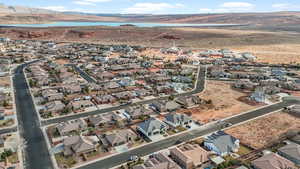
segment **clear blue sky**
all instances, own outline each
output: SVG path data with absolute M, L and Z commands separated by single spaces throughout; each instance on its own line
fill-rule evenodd
M 194 13 L 212 13 L 235 12 L 260 12 L 283 11 L 300 11 L 300 0 L 235 0 L 167 0 L 0 0 L 0 3 L 3 3 L 7 5 L 17 5 L 50 9 L 60 11 L 78 11 L 82 12 L 103 13 L 134 13 L 157 14 L 171 14 Z

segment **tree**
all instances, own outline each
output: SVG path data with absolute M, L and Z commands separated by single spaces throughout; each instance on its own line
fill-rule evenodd
M 6 158 L 12 155 L 12 151 L 9 149 L 4 149 L 4 153 L 3 151 L 0 156 L 1 161 L 5 160 Z
M 5 107 L 9 106 L 9 104 L 7 100 L 4 100 L 2 106 Z
M 175 96 L 174 95 L 170 95 L 168 99 L 170 100 L 174 100 L 175 98 Z
M 207 104 L 212 104 L 212 100 L 210 98 L 207 102 Z
M 30 87 L 36 87 L 37 82 L 31 79 L 30 78 L 29 83 Z
M 90 93 L 90 90 L 88 86 L 86 86 L 82 89 L 83 93 L 88 94 Z
M 71 109 L 69 107 L 65 107 L 62 112 L 62 114 L 66 114 L 70 113 Z

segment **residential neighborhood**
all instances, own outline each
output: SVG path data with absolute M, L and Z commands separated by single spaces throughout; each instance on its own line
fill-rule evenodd
M 252 53 L 236 52 L 229 49 L 211 50 L 187 50 L 175 46 L 159 49 L 141 46 L 88 44 L 84 43 L 68 43 L 60 44 L 50 41 L 7 40 L 2 42 L 3 52 L 0 56 L 1 61 L 0 68 L 0 129 L 3 146 L 0 162 L 6 168 L 13 166 L 19 169 L 23 163 L 27 145 L 34 147 L 30 142 L 36 133 L 42 140 L 43 154 L 56 169 L 73 168 L 86 168 L 159 169 L 232 169 L 280 169 L 285 168 L 298 169 L 300 164 L 299 124 L 300 100 L 300 73 L 298 65 L 273 65 L 256 62 L 256 58 Z M 245 130 L 252 122 L 278 114 L 288 118 L 273 118 L 278 125 L 271 125 L 272 120 L 266 120 L 263 128 L 255 125 Z M 272 134 L 277 131 L 276 139 L 260 134 L 270 128 Z M 258 136 L 256 141 L 247 142 L 248 135 Z M 278 120 L 292 119 L 293 126 Z M 256 130 L 249 134 L 246 130 Z

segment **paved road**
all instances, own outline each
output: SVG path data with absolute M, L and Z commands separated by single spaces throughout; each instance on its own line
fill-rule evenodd
M 46 144 L 45 139 L 40 128 L 39 121 L 31 96 L 28 89 L 23 70 L 23 67 L 29 64 L 25 64 L 17 67 L 15 70 L 13 78 L 13 82 L 15 90 L 15 96 L 17 115 L 19 129 L 21 137 L 24 138 L 27 143 L 25 150 L 25 168 L 30 169 L 53 169 L 52 164 Z
M 72 66 L 75 70 L 76 71 L 80 74 L 80 76 L 86 80 L 87 82 L 92 83 L 97 83 L 97 82 L 94 78 L 90 77 L 87 73 L 83 71 L 75 65 L 73 64 L 67 64 L 67 66 Z
M 44 120 L 41 122 L 43 126 L 48 125 L 55 123 L 58 123 L 70 120 L 86 117 L 91 115 L 95 115 L 118 110 L 123 109 L 132 105 L 129 104 L 128 105 L 124 105 L 108 108 L 102 109 L 84 113 L 74 115 L 70 116 L 62 117 L 48 120 Z M 188 92 L 175 95 L 177 96 L 186 96 L 199 93 L 203 91 L 205 86 L 206 67 L 202 66 L 199 71 L 198 75 L 198 79 L 196 84 L 195 89 L 190 92 Z M 151 103 L 156 100 L 163 100 L 168 98 L 168 96 L 164 97 L 156 98 L 153 99 L 142 101 L 138 103 L 134 103 L 137 104 L 146 104 Z
M 106 169 L 111 168 L 126 162 L 132 154 L 133 155 L 144 156 L 175 145 L 183 142 L 215 132 L 223 128 L 220 123 L 215 123 L 214 124 L 210 124 L 203 126 L 199 129 L 193 130 L 187 133 L 185 133 L 175 136 L 166 139 L 158 142 L 151 143 L 142 147 L 123 153 L 115 155 L 97 162 L 95 162 L 79 168 L 80 169 Z M 292 105 L 296 103 L 300 103 L 300 101 L 293 98 L 291 98 L 283 101 L 283 102 L 265 107 L 243 114 L 224 120 L 224 122 L 229 122 L 233 124 L 233 125 L 241 123 L 245 121 L 259 117 L 281 109 L 284 107 Z

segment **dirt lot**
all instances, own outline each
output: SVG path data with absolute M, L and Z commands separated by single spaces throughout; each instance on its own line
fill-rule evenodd
M 226 131 L 228 133 L 239 139 L 240 139 L 241 142 L 250 146 L 253 148 L 258 149 L 263 147 L 275 141 L 283 134 L 290 130 L 300 130 L 300 119 L 291 115 L 287 113 L 282 112 L 278 112 L 273 114 L 272 114 L 244 124 L 232 128 Z
M 203 122 L 208 122 L 212 120 L 213 119 L 220 119 L 238 114 L 242 112 L 248 111 L 258 107 L 262 105 L 256 104 L 258 105 L 250 105 L 245 103 L 238 100 L 241 97 L 246 96 L 246 94 L 235 90 L 231 89 L 231 84 L 227 82 L 215 81 L 208 80 L 206 86 L 207 86 L 206 90 L 199 95 L 202 98 L 206 100 L 211 100 L 213 105 L 209 106 L 202 106 L 198 108 L 191 109 L 190 112 L 192 112 L 192 116 L 197 120 L 199 120 Z M 186 110 L 183 111 L 187 112 Z
M 61 65 L 69 64 L 69 60 L 65 59 L 57 59 L 54 61 Z
M 273 44 L 275 45 L 257 46 L 256 45 L 250 46 L 234 47 L 230 49 L 235 50 L 241 52 L 250 52 L 254 54 L 254 55 L 258 57 L 257 61 L 261 62 L 272 63 L 300 63 L 300 44 Z

